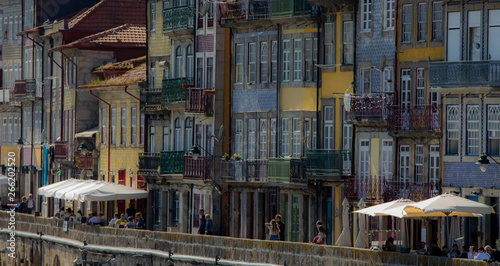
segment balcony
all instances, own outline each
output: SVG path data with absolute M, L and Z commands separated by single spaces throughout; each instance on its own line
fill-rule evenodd
M 222 11 L 221 20 L 221 24 L 236 22 L 240 21 L 245 22 L 262 19 L 270 18 L 270 4 L 269 0 L 248 0 L 250 1 L 237 0 L 237 1 L 225 3 L 221 3 L 220 6 Z
M 268 178 L 268 160 L 256 159 L 247 159 L 245 162 L 245 172 L 246 180 L 250 182 L 267 182 Z
M 75 152 L 75 167 L 80 170 L 88 170 L 92 171 L 97 170 L 97 164 L 95 159 L 92 153 L 90 154 L 84 154 L 80 152 L 76 151 L 78 152 Z
M 158 169 L 160 166 L 161 154 L 159 153 L 140 153 L 139 156 L 139 172 L 144 175 L 158 175 Z
M 205 180 L 212 180 L 212 157 L 200 157 L 195 159 L 190 156 L 184 156 L 184 178 L 190 179 Z
M 171 103 L 179 101 L 185 101 L 186 91 L 185 93 L 185 88 L 193 87 L 194 82 L 192 78 L 175 78 L 173 79 L 164 79 L 162 89 L 162 95 L 161 99 L 162 103 Z
M 185 5 L 187 6 L 180 6 L 169 8 L 165 8 L 163 11 L 163 33 L 169 37 L 173 37 L 180 36 L 193 33 L 195 12 L 195 7 Z
M 308 0 L 309 4 L 313 6 L 327 6 L 342 5 L 346 5 L 355 4 L 355 1 L 351 0 Z
M 213 103 L 214 97 L 213 90 L 208 90 L 196 88 L 187 88 L 185 91 L 185 111 L 187 112 L 196 113 L 213 114 Z
M 183 151 L 163 151 L 161 152 L 160 163 L 160 173 L 161 175 L 168 174 L 183 174 L 184 170 L 184 156 L 185 152 Z
M 347 170 L 344 161 L 348 159 L 352 160 L 352 152 L 348 150 L 310 150 L 307 152 L 306 163 L 306 174 L 309 179 L 340 180 L 340 176 Z
M 302 158 L 269 158 L 269 182 L 282 183 L 307 183 L 306 170 L 306 160 Z
M 27 79 L 25 80 L 17 80 L 15 81 L 14 92 L 14 96 L 16 101 L 34 101 L 36 97 L 40 97 L 37 92 L 37 87 L 36 80 L 34 79 Z
M 441 132 L 441 106 L 433 104 L 433 105 L 402 106 L 390 106 L 388 109 L 388 131 L 400 133 L 428 135 L 429 134 L 433 135 Z
M 429 66 L 429 87 L 454 88 L 463 88 L 467 91 L 469 90 L 463 87 L 500 87 L 500 61 L 462 61 L 460 62 L 431 62 Z
M 381 125 L 385 125 L 387 122 L 387 114 L 388 116 L 387 108 L 393 104 L 393 93 L 377 93 L 372 96 L 370 95 L 353 95 L 346 101 L 350 101 L 350 109 L 346 113 L 346 120 L 352 123 L 359 125 L 372 126 Z
M 221 164 L 221 178 L 226 181 L 239 182 L 246 182 L 246 178 L 244 174 L 244 161 L 240 160 L 231 160 L 227 161 L 222 159 Z
M 56 141 L 54 145 L 55 145 L 54 150 L 54 160 L 58 160 L 63 161 L 68 159 L 67 154 L 67 148 L 66 150 L 67 142 L 65 141 Z
M 345 179 L 344 186 L 344 194 L 350 199 L 348 200 L 357 201 L 362 198 L 370 202 L 387 202 L 402 198 L 406 199 L 410 199 L 414 201 L 420 201 L 439 195 L 441 190 L 441 186 L 439 182 L 423 182 L 397 181 L 387 180 L 382 177 L 376 176 L 368 176 L 362 177 L 358 176 Z
M 160 89 L 141 89 L 140 98 L 140 103 L 141 111 L 145 112 L 158 111 L 162 110 L 161 100 L 162 98 L 162 90 Z
M 311 8 L 310 4 L 306 1 L 302 0 L 271 0 L 271 14 L 272 18 L 281 18 L 297 16 L 304 15 L 311 15 Z

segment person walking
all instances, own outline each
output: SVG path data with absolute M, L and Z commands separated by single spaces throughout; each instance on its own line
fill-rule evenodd
M 27 213 L 28 211 L 26 198 L 24 195 L 22 198 L 22 202 L 20 203 L 19 212 L 22 213 Z
M 29 214 L 33 214 L 34 206 L 34 202 L 32 194 L 30 192 L 29 197 L 27 201 L 27 213 Z
M 279 241 L 285 241 L 285 224 L 286 223 L 282 222 L 282 218 L 280 214 L 277 214 L 275 217 L 276 222 L 277 220 L 278 227 L 280 231 L 279 234 Z
M 211 218 L 209 214 L 207 214 L 205 215 L 206 221 L 206 235 L 213 235 L 213 223 Z
M 275 219 L 273 219 L 269 222 L 271 223 L 265 223 L 265 225 L 269 230 L 269 240 L 279 240 L 278 235 L 279 237 L 280 230 L 277 223 Z
M 204 212 L 204 209 L 200 209 L 199 212 L 200 218 L 199 225 L 198 234 L 205 234 L 206 230 L 206 220 Z

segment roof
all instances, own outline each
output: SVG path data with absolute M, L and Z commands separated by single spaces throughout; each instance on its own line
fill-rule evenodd
M 84 9 L 68 21 L 68 29 L 78 28 L 79 29 L 83 29 L 102 30 L 128 23 L 144 25 L 146 24 L 145 12 L 146 4 L 146 0 L 103 0 L 88 9 Z
M 137 83 L 146 79 L 146 63 L 143 63 L 133 69 L 126 72 L 122 75 L 104 81 L 94 82 L 90 84 L 78 87 L 84 89 L 99 88 L 128 85 L 128 84 Z
M 130 47 L 146 47 L 146 27 L 142 25 L 135 25 L 125 24 L 120 26 L 113 28 L 94 34 L 85 37 L 68 44 L 60 46 L 53 48 L 58 50 L 66 48 L 77 47 L 82 47 L 86 48 L 97 47 L 101 48 L 104 46 L 110 46 L 117 47 L 115 46 Z
M 145 62 L 146 62 L 146 55 L 141 57 L 127 60 L 119 62 L 114 63 L 110 62 L 104 65 L 97 67 L 94 72 L 115 71 L 131 70 L 132 69 Z

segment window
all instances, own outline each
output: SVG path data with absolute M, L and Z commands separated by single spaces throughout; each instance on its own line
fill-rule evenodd
M 203 59 L 202 57 L 198 57 L 197 60 L 197 64 L 196 62 L 197 67 L 196 72 L 196 85 L 198 88 L 202 88 L 203 86 Z
M 384 30 L 392 30 L 394 29 L 395 19 L 395 0 L 384 0 L 384 19 Z
M 296 81 L 301 81 L 302 79 L 302 40 L 300 39 L 295 39 L 294 42 L 294 76 L 293 80 Z
M 313 79 L 313 69 L 315 66 L 313 65 L 312 56 L 312 39 L 310 38 L 306 38 L 305 41 L 304 53 L 305 69 L 305 81 L 312 81 Z
M 323 111 L 324 109 L 324 119 L 323 123 L 324 127 L 323 132 L 324 136 L 324 140 L 323 145 L 324 145 L 324 149 L 329 150 L 333 149 L 333 106 L 324 106 Z
M 381 149 L 382 157 L 382 163 L 381 176 L 385 178 L 385 180 L 390 180 L 392 179 L 393 171 L 393 141 L 391 140 L 382 140 L 382 151 Z
M 4 141 L 4 143 L 7 139 L 7 134 L 6 130 L 2 130 L 1 133 L 2 131 L 2 141 Z M 8 128 L 7 125 L 7 118 L 3 118 L 3 122 L 2 127 L 3 129 L 7 129 Z
M 281 153 L 282 156 L 289 156 L 289 136 L 290 138 L 289 131 L 289 118 L 283 118 L 282 121 L 282 135 L 281 142 L 282 146 Z
M 242 155 L 243 145 L 243 121 L 240 119 L 236 119 L 235 122 L 235 145 L 234 149 L 235 153 Z
M 430 148 L 429 159 L 430 157 L 429 168 L 429 182 L 433 182 L 436 183 L 440 181 L 440 159 L 439 146 L 437 145 L 431 145 Z
M 179 45 L 176 49 L 175 67 L 175 77 L 177 78 L 181 78 L 182 76 L 183 56 L 182 47 L 180 46 Z
M 427 37 L 427 3 L 419 3 L 418 6 L 418 10 L 417 19 L 418 17 L 417 26 L 417 41 L 421 42 L 425 42 Z
M 372 1 L 370 0 L 361 0 L 361 31 L 364 32 L 370 32 L 371 30 L 372 24 L 371 26 L 372 20 Z
M 447 115 L 446 119 L 447 125 L 447 149 L 446 154 L 458 154 L 459 139 L 460 131 L 460 120 L 459 105 L 447 105 Z
M 179 221 L 180 213 L 180 195 L 179 191 L 172 191 L 173 197 L 171 211 L 172 215 L 171 216 L 171 224 L 172 226 L 176 226 Z
M 432 14 L 432 40 L 435 41 L 441 41 L 442 39 L 442 30 L 443 4 L 442 2 L 433 2 L 432 5 L 433 9 Z
M 155 31 L 156 12 L 156 2 L 154 2 L 150 4 L 150 22 L 149 24 L 151 31 Z
M 412 5 L 403 5 L 402 20 L 403 25 L 402 26 L 402 42 L 404 43 L 408 43 L 412 41 L 412 30 L 413 10 Z
M 343 116 L 342 128 L 343 132 L 342 133 L 342 147 L 343 151 L 342 155 L 343 159 L 343 174 L 349 175 L 353 172 L 351 171 L 352 165 L 352 148 L 353 128 L 352 124 L 348 123 L 347 122 L 346 117 L 346 113 L 345 108 L 341 108 L 342 110 L 342 118 Z
M 312 48 L 313 54 L 313 79 L 311 80 L 316 81 L 317 81 L 317 75 L 318 67 L 315 66 L 318 64 L 318 38 L 313 38 L 313 44 Z
M 467 108 L 467 155 L 478 155 L 479 153 L 480 126 L 480 120 L 479 105 L 468 105 Z
M 155 134 L 156 128 L 154 127 L 150 127 L 150 136 L 149 143 L 150 149 L 149 147 L 149 152 L 154 153 L 155 153 L 156 139 Z
M 251 84 L 255 84 L 256 80 L 256 52 L 257 54 L 256 47 L 256 43 L 249 43 L 248 48 L 248 83 Z
M 371 91 L 371 72 L 370 68 L 362 68 L 361 70 L 360 68 L 360 73 L 361 89 L 361 93 L 370 93 Z
M 214 64 L 213 59 L 214 58 L 211 57 L 207 58 L 206 75 L 206 79 L 207 85 L 206 83 L 206 88 L 211 89 L 214 87 L 213 80 L 213 72 Z
M 243 81 L 243 52 L 244 54 L 243 48 L 243 44 L 236 44 L 236 49 L 235 47 L 236 53 L 235 57 L 236 59 L 236 83 L 242 83 Z
M 266 42 L 261 42 L 260 53 L 260 82 L 263 83 L 267 83 L 268 81 L 268 43 Z
M 410 169 L 409 162 L 410 158 L 409 153 L 409 146 L 407 145 L 401 145 L 400 148 L 399 164 L 401 165 L 399 166 L 400 172 L 400 180 L 398 181 L 405 182 L 409 182 L 410 174 Z
M 110 130 L 111 138 L 111 144 L 116 144 L 116 108 L 112 108 L 111 111 L 111 120 L 110 122 L 111 126 Z
M 271 54 L 271 82 L 277 82 L 278 67 L 277 58 L 278 49 L 278 45 L 277 41 L 272 41 Z
M 175 122 L 174 123 L 174 145 L 175 151 L 182 151 L 182 121 L 180 118 L 176 118 Z
M 299 118 L 295 117 L 294 116 L 292 123 L 292 130 L 293 134 L 292 145 L 292 156 L 295 157 L 300 157 L 301 155 L 301 131 Z
M 262 159 L 267 159 L 267 120 L 265 119 L 261 119 L 260 122 L 259 131 L 260 129 L 259 140 L 259 158 Z
M 276 147 L 276 142 L 277 130 L 276 119 L 271 119 L 270 130 L 270 146 L 269 151 L 270 149 L 269 157 L 272 158 L 276 158 L 277 154 Z
M 334 37 L 335 31 L 335 24 L 333 23 L 325 23 L 324 47 L 325 59 L 325 64 L 328 65 L 334 65 L 334 59 L 335 51 L 334 47 L 335 41 L 335 35 Z
M 106 137 L 107 131 L 106 133 L 107 119 L 107 112 L 106 108 L 102 108 L 101 111 L 101 133 L 100 131 L 101 137 L 101 143 L 104 144 L 106 143 Z M 52 123 L 53 125 L 56 123 Z
M 393 92 L 393 88 L 394 80 L 393 82 L 394 75 L 394 71 L 393 67 L 386 67 L 385 69 L 384 67 L 383 80 L 383 92 Z
M 424 75 L 424 69 L 422 68 L 418 68 L 417 71 L 416 91 L 416 104 L 420 106 L 423 105 L 424 105 L 425 97 L 424 93 L 425 89 L 424 84 L 425 84 Z
M 461 30 L 462 25 L 461 18 L 461 12 L 448 12 L 447 25 L 448 28 L 447 31 L 446 53 L 447 61 L 451 62 L 454 61 L 460 61 L 462 54 L 462 49 L 461 45 L 462 41 Z M 496 38 L 488 38 L 491 40 Z M 493 60 L 496 58 L 492 58 L 489 60 Z M 490 36 L 492 36 L 490 31 Z M 491 54 L 491 51 L 488 52 Z
M 8 126 L 8 141 L 11 142 L 13 141 L 13 127 L 12 129 L 13 123 L 13 118 L 11 117 L 9 117 Z M 14 137 L 15 139 L 15 136 Z
M 145 114 L 140 114 L 140 145 L 143 145 L 144 143 L 145 126 Z
M 481 35 L 481 11 L 469 11 L 468 14 L 468 38 L 469 38 L 467 47 L 468 53 L 468 59 L 472 61 L 476 61 L 481 60 L 482 56 L 482 51 L 481 42 L 482 44 Z
M 191 150 L 192 146 L 193 128 L 193 118 L 189 117 L 185 119 L 185 125 L 184 144 L 184 151 L 188 151 Z
M 422 183 L 423 181 L 423 174 L 424 168 L 423 164 L 424 162 L 423 145 L 415 145 L 415 182 L 418 183 Z
M 401 105 L 406 109 L 408 109 L 411 102 L 411 70 L 407 69 L 402 69 L 401 72 L 401 78 L 402 82 L 401 89 Z
M 255 152 L 256 146 L 256 126 L 255 119 L 248 119 L 247 130 L 248 130 L 247 143 L 247 158 L 250 159 L 255 159 L 256 151 Z
M 344 65 L 352 65 L 354 61 L 354 25 L 353 21 L 344 21 L 343 24 L 343 40 L 342 38 L 343 46 L 343 57 L 342 61 Z
M 500 156 L 500 105 L 488 105 L 488 122 L 487 126 L 488 134 L 488 148 L 487 153 L 492 156 Z
M 369 178 L 370 172 L 370 141 L 368 140 L 360 140 L 359 159 L 358 169 L 359 175 L 362 179 L 365 178 Z
M 193 76 L 193 69 L 194 71 L 193 65 L 194 61 L 193 52 L 193 45 L 188 45 L 187 49 L 186 66 L 186 77 L 192 78 Z
M 131 110 L 131 144 L 136 144 L 137 132 L 137 111 L 136 107 L 132 107 Z
M 312 123 L 312 140 L 311 138 L 312 145 L 312 149 L 315 150 L 317 149 L 317 119 L 315 118 L 313 118 Z
M 162 151 L 168 151 L 169 141 L 169 128 L 168 126 L 164 126 L 163 129 L 162 147 Z
M 282 66 L 283 70 L 283 81 L 286 82 L 290 81 L 290 40 L 283 40 L 283 62 Z
M 488 57 L 484 60 L 500 60 L 500 49 L 498 49 L 498 45 L 500 38 L 500 21 L 496 18 L 500 18 L 500 9 L 492 9 L 488 11 L 488 17 L 490 18 L 488 22 L 488 32 L 485 34 L 488 34 L 488 49 L 487 53 Z M 461 17 L 457 16 L 458 22 L 456 25 L 458 28 L 459 33 L 460 22 L 459 18 Z M 459 37 L 459 34 L 456 35 Z

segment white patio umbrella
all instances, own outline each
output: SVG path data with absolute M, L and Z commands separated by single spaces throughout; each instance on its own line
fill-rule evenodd
M 339 237 L 336 242 L 336 245 L 345 246 L 351 246 L 350 232 L 349 225 L 349 203 L 347 199 L 345 197 L 342 205 L 343 207 L 343 215 L 342 219 L 343 229 Z
M 367 216 L 363 214 L 359 213 L 358 215 L 359 227 L 359 232 L 357 237 L 355 243 L 354 247 L 361 248 L 367 248 L 369 247 L 367 230 L 366 227 L 366 220 Z M 358 208 L 362 209 L 366 206 L 365 202 L 363 198 L 361 198 L 358 204 Z
M 353 212 L 355 213 L 366 214 L 366 215 L 375 216 L 386 216 L 388 215 L 395 216 L 399 218 L 403 217 L 402 215 L 400 216 L 389 214 L 386 213 L 394 208 L 403 207 L 416 202 L 414 202 L 408 199 L 399 199 L 393 201 L 376 205 L 366 208 L 355 211 Z

